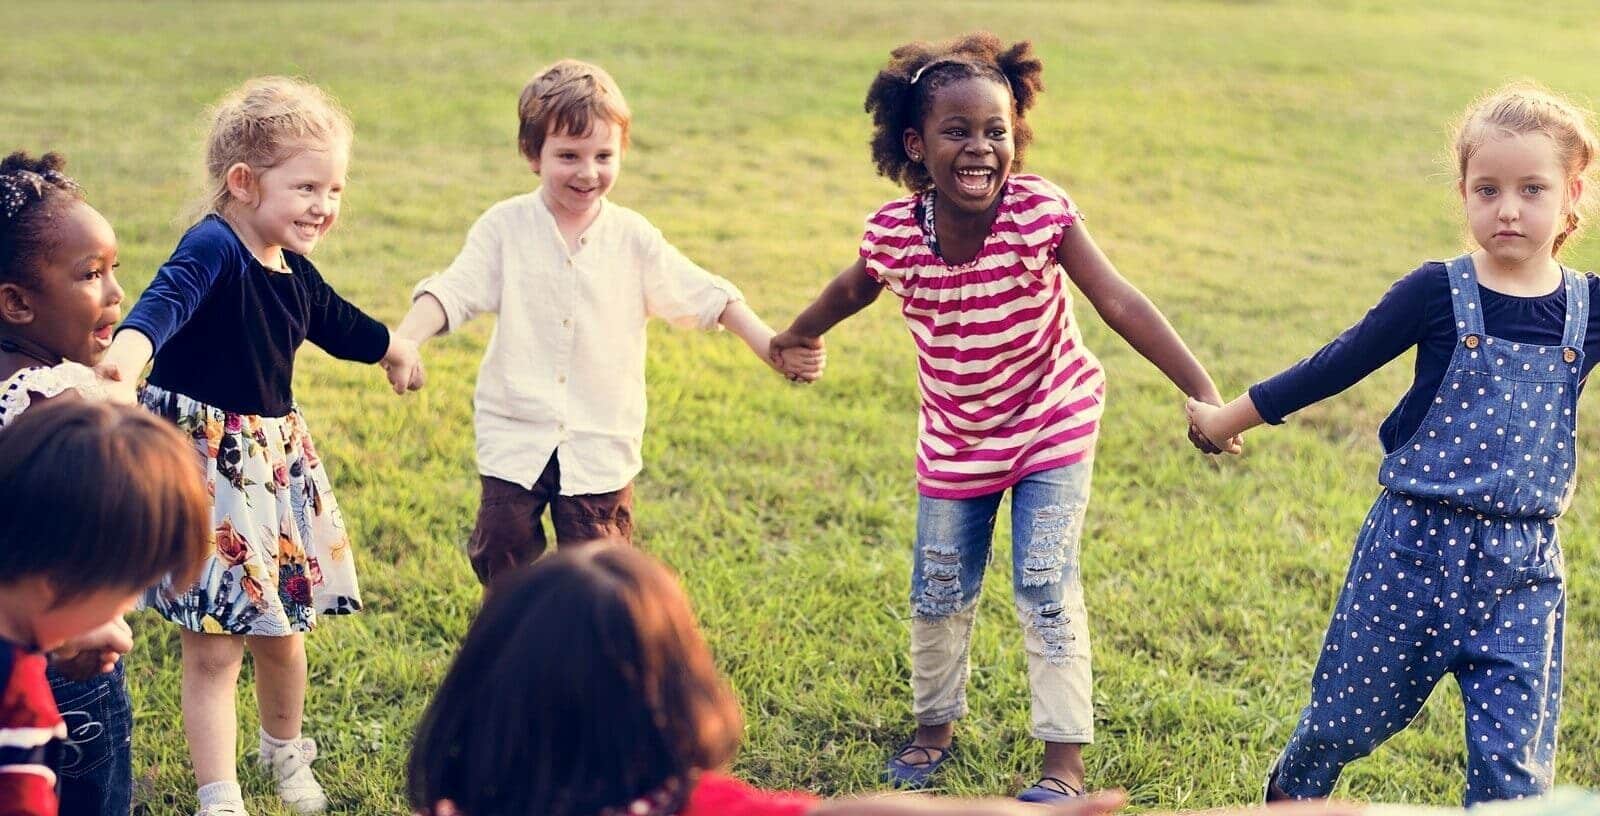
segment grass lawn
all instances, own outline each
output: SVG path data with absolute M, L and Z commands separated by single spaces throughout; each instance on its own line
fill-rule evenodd
M 738 283 L 769 322 L 783 325 L 855 251 L 862 217 L 899 191 L 871 172 L 863 91 L 893 45 L 981 28 L 1036 42 L 1047 68 L 1028 166 L 1072 192 L 1112 260 L 1165 310 L 1229 396 L 1300 358 L 1360 316 L 1391 282 L 1427 258 L 1455 255 L 1465 239 L 1445 153 L 1449 123 L 1475 95 L 1514 77 L 1533 77 L 1586 101 L 1600 94 L 1600 25 L 1584 2 L 1554 2 L 1512 17 L 1503 3 L 1465 2 L 784 3 L 677 2 L 363 5 L 12 4 L 0 64 L 0 148 L 59 149 L 123 241 L 123 279 L 137 292 L 172 248 L 200 191 L 202 109 L 249 75 L 293 72 L 325 85 L 352 110 L 358 133 L 343 224 L 315 259 L 342 292 L 392 324 L 404 313 L 411 284 L 447 265 L 478 213 L 535 183 L 515 151 L 515 98 L 535 69 L 563 55 L 597 60 L 617 77 L 635 112 L 632 149 L 612 199 L 644 213 L 690 256 Z M 908 577 L 915 507 L 912 461 L 916 408 L 913 349 L 890 298 L 832 332 L 826 381 L 800 389 L 765 371 L 734 338 L 652 328 L 649 367 L 651 412 L 637 506 L 641 544 L 680 570 L 750 723 L 735 771 L 764 785 L 838 793 L 876 790 L 881 759 L 909 732 Z M 1098 742 L 1087 754 L 1092 785 L 1127 787 L 1137 808 L 1187 808 L 1246 802 L 1295 722 L 1356 529 L 1376 491 L 1377 426 L 1409 382 L 1409 354 L 1347 393 L 1248 438 L 1244 458 L 1214 463 L 1193 453 L 1183 439 L 1179 393 L 1079 302 L 1078 316 L 1111 381 L 1083 563 L 1094 633 Z M 477 605 L 478 589 L 460 549 L 477 506 L 470 397 L 490 318 L 428 346 L 429 389 L 401 401 L 387 391 L 380 371 L 334 361 L 308 346 L 295 392 L 314 425 L 358 547 L 368 612 L 329 622 L 312 637 L 307 732 L 321 743 L 320 775 L 341 814 L 397 814 L 408 736 Z M 1027 738 L 1028 695 L 1005 558 L 995 560 L 972 651 L 971 715 L 957 730 L 964 754 L 943 779 L 948 792 L 1007 794 L 1033 779 L 1041 749 Z M 1599 492 L 1586 484 L 1563 525 L 1572 600 L 1559 780 L 1600 787 Z M 134 744 L 139 796 L 150 814 L 188 813 L 195 800 L 180 720 L 177 632 L 145 613 L 129 671 L 139 725 Z M 1411 729 L 1347 772 L 1340 794 L 1366 799 L 1456 803 L 1463 779 L 1462 706 L 1447 680 Z M 282 814 L 262 773 L 246 763 L 243 780 L 253 814 Z M 249 667 L 241 687 L 241 748 L 256 741 Z M 1565 256 L 1577 268 L 1600 267 L 1600 238 Z M 1581 472 L 1599 467 L 1592 412 Z M 539 693 L 506 678 L 505 694 Z

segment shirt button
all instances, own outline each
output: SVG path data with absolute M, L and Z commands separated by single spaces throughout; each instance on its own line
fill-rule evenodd
M 567 378 L 563 375 L 558 377 L 558 383 L 563 384 L 566 382 Z
M 570 319 L 563 319 L 561 324 L 563 328 L 570 327 Z

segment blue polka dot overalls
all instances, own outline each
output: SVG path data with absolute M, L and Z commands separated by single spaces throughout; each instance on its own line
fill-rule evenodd
M 1464 701 L 1468 750 L 1465 803 L 1538 795 L 1551 786 L 1560 698 L 1565 577 L 1555 521 L 1569 501 L 1575 465 L 1575 415 L 1587 318 L 1588 288 L 1580 276 L 1565 268 L 1566 323 L 1561 347 L 1515 343 L 1485 335 L 1475 269 L 1465 255 L 1447 264 L 1459 339 L 1440 390 L 1415 436 L 1384 458 L 1379 479 L 1385 489 L 1367 516 L 1313 676 L 1311 700 L 1273 772 L 1278 789 L 1297 798 L 1328 796 L 1346 763 L 1366 755 L 1410 723 L 1443 675 L 1454 674 Z

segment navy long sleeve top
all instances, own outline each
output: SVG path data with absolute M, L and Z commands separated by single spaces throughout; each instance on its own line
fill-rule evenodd
M 1445 264 L 1429 261 L 1396 282 L 1365 316 L 1321 349 L 1278 374 L 1251 387 L 1248 392 L 1259 414 L 1267 423 L 1278 424 L 1295 411 L 1347 389 L 1411 347 L 1417 346 L 1413 384 L 1378 430 L 1385 452 L 1391 452 L 1416 433 L 1441 385 L 1458 339 Z M 1562 343 L 1566 304 L 1565 286 L 1543 296 L 1518 297 L 1479 287 L 1486 335 L 1510 341 L 1557 347 Z M 1600 310 L 1591 310 L 1584 346 L 1582 374 L 1585 379 L 1600 357 Z M 1592 302 L 1600 297 L 1600 277 L 1585 275 Z
M 149 383 L 230 412 L 281 417 L 293 411 L 292 379 L 295 353 L 306 339 L 338 358 L 366 363 L 381 361 L 390 343 L 387 328 L 338 295 L 306 257 L 283 250 L 288 271 L 272 270 L 259 263 L 222 217 L 209 215 L 189 230 L 132 309 L 120 329 L 136 329 L 150 338 L 156 352 Z

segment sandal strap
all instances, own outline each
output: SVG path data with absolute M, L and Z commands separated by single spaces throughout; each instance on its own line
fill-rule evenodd
M 909 743 L 900 748 L 893 757 L 894 761 L 906 767 L 933 766 L 943 761 L 949 754 L 949 749 L 932 746 L 925 746 Z M 923 760 L 915 763 L 908 761 L 907 757 L 914 752 L 921 752 Z
M 1069 796 L 1082 796 L 1084 791 L 1057 777 L 1051 776 L 1041 776 L 1034 786 Z

